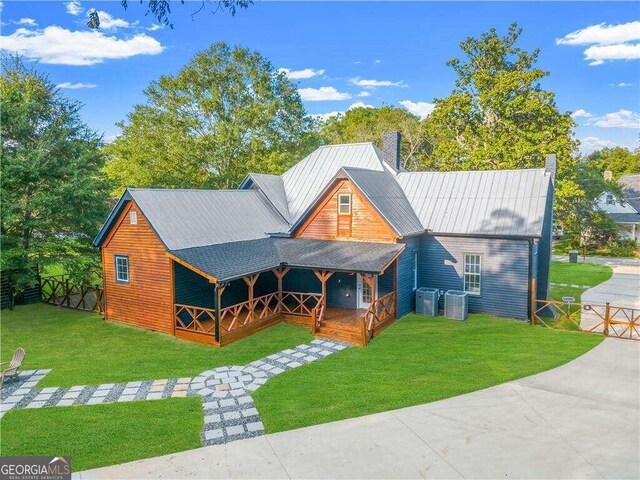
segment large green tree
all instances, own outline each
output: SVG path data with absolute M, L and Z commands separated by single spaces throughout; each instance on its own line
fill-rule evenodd
M 230 47 L 223 43 L 216 43 L 199 53 L 174 76 L 162 76 L 145 90 L 146 103 L 135 106 L 125 122 L 121 122 L 122 133 L 106 150 L 108 157 L 106 170 L 118 194 L 125 186 L 156 187 L 236 187 L 247 172 L 280 173 L 295 161 L 305 149 L 311 122 L 306 114 L 295 86 L 283 73 L 278 73 L 260 53 L 239 47 Z
M 635 174 L 640 173 L 640 148 L 633 152 L 626 148 L 622 147 L 616 147 L 612 148 L 605 148 L 594 152 L 586 157 L 586 161 L 602 172 L 607 171 L 611 171 L 615 179 L 627 174 Z
M 0 96 L 2 103 L 0 118 L 1 137 L 0 148 L 2 182 L 0 190 L 2 247 L 1 266 L 4 275 L 11 277 L 18 292 L 35 281 L 34 271 L 48 264 L 64 264 L 79 279 L 88 279 L 99 265 L 99 256 L 92 251 L 91 240 L 107 214 L 108 190 L 103 172 L 104 158 L 100 151 L 101 138 L 83 123 L 79 114 L 80 104 L 63 96 L 45 76 L 26 66 L 16 57 L 3 57 L 0 81 Z
M 339 143 L 372 142 L 381 148 L 382 133 L 393 131 L 398 131 L 402 134 L 401 153 L 402 165 L 409 170 L 414 170 L 421 167 L 425 157 L 426 150 L 429 146 L 420 125 L 419 118 L 403 109 L 389 106 L 384 106 L 377 108 L 368 108 L 362 107 L 349 110 L 345 113 L 328 119 L 320 125 L 320 135 L 324 143 Z

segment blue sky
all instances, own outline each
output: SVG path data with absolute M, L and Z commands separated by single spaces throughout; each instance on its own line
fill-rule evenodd
M 540 48 L 540 67 L 552 73 L 542 86 L 555 92 L 560 110 L 576 112 L 576 137 L 583 142 L 583 152 L 604 146 L 620 145 L 636 148 L 640 129 L 640 4 L 636 2 L 497 3 L 285 2 L 259 2 L 233 17 L 225 13 L 211 14 L 212 6 L 191 18 L 199 3 L 174 4 L 172 19 L 175 28 L 159 28 L 136 0 L 131 0 L 128 12 L 123 9 L 119 2 L 36 2 L 3 0 L 0 45 L 3 49 L 19 52 L 35 62 L 69 96 L 85 103 L 82 114 L 86 122 L 109 140 L 119 133 L 115 123 L 125 117 L 135 104 L 143 101 L 142 90 L 159 75 L 175 73 L 198 51 L 219 40 L 261 51 L 277 68 L 287 68 L 298 85 L 308 112 L 315 115 L 340 113 L 355 104 L 402 106 L 422 116 L 429 113 L 434 98 L 449 95 L 456 77 L 445 61 L 459 55 L 459 42 L 468 36 L 476 36 L 494 26 L 502 33 L 516 20 L 524 29 L 520 45 L 527 49 Z M 93 8 L 101 12 L 101 32 L 90 31 L 85 25 L 87 12 Z

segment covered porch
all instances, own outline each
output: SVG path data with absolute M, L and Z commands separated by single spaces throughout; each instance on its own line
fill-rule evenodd
M 283 264 L 276 267 L 220 281 L 201 268 L 176 255 L 173 259 L 174 281 L 174 329 L 176 337 L 221 346 L 283 321 L 307 326 L 315 336 L 333 339 L 363 346 L 396 320 L 396 258 L 402 247 L 385 245 L 386 255 L 370 255 L 357 265 L 340 262 L 331 268 L 312 268 L 320 262 L 307 259 L 308 266 Z M 352 249 L 354 245 L 333 245 L 333 249 Z M 359 270 L 347 270 L 348 266 L 359 266 Z M 347 244 L 353 242 L 321 242 Z M 324 261 L 323 267 L 330 266 Z

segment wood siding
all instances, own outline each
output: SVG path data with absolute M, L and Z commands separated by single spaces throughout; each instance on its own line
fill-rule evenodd
M 393 231 L 355 186 L 348 180 L 340 180 L 328 194 L 318 202 L 316 209 L 310 213 L 308 217 L 295 233 L 295 237 L 328 240 L 354 240 L 374 242 L 384 242 L 391 243 L 396 241 L 397 237 Z M 351 194 L 351 215 L 338 215 L 338 194 Z
M 163 245 L 140 210 L 134 203 L 130 202 L 124 209 L 103 246 L 104 285 L 106 300 L 106 320 L 120 322 L 170 334 L 174 332 L 173 312 L 172 263 L 167 255 Z M 129 257 L 129 283 L 117 283 L 115 277 L 115 255 L 124 255 Z M 137 225 L 131 225 L 129 218 L 130 211 L 137 212 Z

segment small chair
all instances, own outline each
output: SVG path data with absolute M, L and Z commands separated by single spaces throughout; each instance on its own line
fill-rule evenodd
M 25 356 L 25 350 L 22 348 L 17 348 L 14 353 L 11 361 L 4 362 L 0 363 L 0 367 L 9 364 L 7 368 L 0 372 L 0 389 L 4 382 L 5 378 L 9 377 L 10 378 L 18 376 L 18 370 L 22 364 Z

